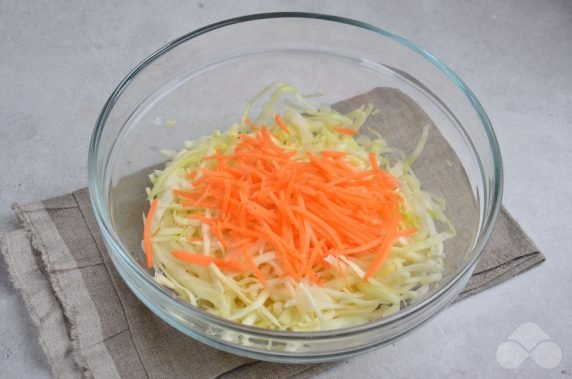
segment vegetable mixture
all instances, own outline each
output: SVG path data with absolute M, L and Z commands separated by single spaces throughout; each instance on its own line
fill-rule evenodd
M 382 136 L 371 130 L 356 137 L 368 117 L 375 111 L 371 105 L 364 105 L 344 115 L 328 106 L 315 107 L 293 87 L 283 83 L 274 83 L 263 89 L 247 106 L 240 121 L 227 130 L 187 142 L 179 153 L 169 153 L 172 159 L 165 168 L 150 174 L 152 186 L 148 191 L 150 207 L 145 219 L 143 244 L 149 268 L 154 268 L 156 281 L 193 305 L 230 320 L 263 328 L 298 331 L 313 331 L 351 327 L 391 314 L 427 293 L 431 285 L 441 280 L 443 269 L 443 242 L 454 235 L 454 229 L 444 213 L 444 200 L 423 190 L 411 167 L 423 148 L 429 130 L 425 128 L 418 146 L 409 158 L 394 162 L 388 155 L 396 150 L 388 147 Z M 251 106 L 264 95 L 269 97 L 254 122 L 249 117 Z M 439 231 L 436 221 L 443 223 L 445 231 Z

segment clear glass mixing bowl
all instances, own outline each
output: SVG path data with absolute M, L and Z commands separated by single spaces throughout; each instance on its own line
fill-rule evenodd
M 285 362 L 314 362 L 332 360 L 358 354 L 390 343 L 425 323 L 454 299 L 469 279 L 488 239 L 501 203 L 502 171 L 500 152 L 489 120 L 475 96 L 453 72 L 431 54 L 402 38 L 370 25 L 349 19 L 323 15 L 299 13 L 274 13 L 247 16 L 216 23 L 188 34 L 163 47 L 140 64 L 122 81 L 106 103 L 97 122 L 90 145 L 89 164 L 89 183 L 92 205 L 104 239 L 115 267 L 136 296 L 156 314 L 175 328 L 204 343 L 229 352 L 262 360 Z M 220 318 L 187 304 L 156 283 L 143 264 L 141 215 L 147 208 L 145 189 L 150 168 L 165 161 L 158 151 L 162 149 L 180 150 L 183 140 L 198 137 L 226 127 L 237 120 L 248 98 L 264 86 L 275 81 L 288 82 L 306 93 L 324 93 L 319 102 L 334 103 L 378 87 L 398 89 L 425 111 L 432 121 L 432 128 L 443 136 L 456 155 L 457 159 L 442 159 L 427 146 L 420 160 L 439 169 L 440 177 L 424 177 L 423 167 L 415 169 L 426 188 L 446 197 L 449 214 L 456 226 L 457 236 L 446 244 L 446 268 L 443 280 L 422 299 L 391 316 L 358 327 L 322 332 L 294 332 L 274 331 L 246 326 Z M 398 147 L 407 151 L 418 142 L 401 141 Z M 456 174 L 451 174 L 450 165 L 461 167 Z M 450 188 L 455 188 L 455 196 L 446 196 Z

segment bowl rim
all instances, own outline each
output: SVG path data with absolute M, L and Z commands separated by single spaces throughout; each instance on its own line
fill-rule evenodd
M 118 256 L 124 260 L 129 268 L 154 290 L 158 291 L 164 295 L 166 301 L 185 308 L 191 315 L 225 328 L 259 337 L 271 337 L 289 340 L 332 339 L 364 332 L 392 324 L 420 310 L 444 295 L 475 266 L 482 254 L 492 232 L 501 204 L 503 188 L 503 176 L 502 159 L 497 139 L 488 116 L 472 91 L 449 67 L 432 54 L 407 39 L 367 23 L 348 18 L 325 14 L 301 12 L 273 12 L 246 15 L 213 23 L 186 34 L 168 43 L 147 57 L 133 69 L 127 75 L 117 86 L 104 105 L 99 115 L 90 141 L 88 159 L 88 176 L 90 200 L 95 217 L 105 241 L 121 252 Z M 471 251 L 472 256 L 465 266 L 458 270 L 450 281 L 431 295 L 416 303 L 407 307 L 393 315 L 353 327 L 332 330 L 307 332 L 273 330 L 239 324 L 193 306 L 177 297 L 172 297 L 171 293 L 157 283 L 135 260 L 127 258 L 128 252 L 123 249 L 110 224 L 100 188 L 97 157 L 100 140 L 108 117 L 118 99 L 134 78 L 157 59 L 185 42 L 209 32 L 231 25 L 275 18 L 299 18 L 333 22 L 353 26 L 370 31 L 391 39 L 420 55 L 439 69 L 463 92 L 479 116 L 492 153 L 495 179 L 486 196 L 490 198 L 489 212 L 485 214 L 481 230 Z M 104 170 L 108 169 L 108 156 L 104 163 Z M 112 248 L 109 254 L 114 254 Z

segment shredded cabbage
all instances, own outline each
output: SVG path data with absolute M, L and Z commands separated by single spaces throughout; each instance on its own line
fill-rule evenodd
M 266 87 L 248 103 L 240 121 L 224 132 L 216 132 L 193 141 L 186 141 L 179 153 L 167 152 L 172 159 L 163 170 L 157 170 L 150 175 L 151 188 L 147 189 L 149 200 L 158 199 L 151 229 L 155 276 L 157 282 L 175 292 L 185 301 L 214 314 L 242 324 L 271 329 L 298 331 L 315 331 L 350 327 L 392 314 L 423 296 L 442 278 L 444 253 L 443 242 L 455 235 L 454 227 L 445 214 L 445 203 L 443 199 L 423 190 L 411 167 L 421 152 L 428 136 L 429 128 L 425 127 L 419 145 L 408 158 L 398 162 L 390 161 L 388 154 L 396 150 L 387 146 L 382 136 L 374 132 L 360 134 L 356 137 L 335 132 L 334 127 L 342 127 L 358 131 L 375 110 L 371 104 L 364 105 L 346 114 L 341 114 L 329 106 L 314 107 L 296 89 L 285 83 L 275 83 Z M 200 167 L 206 167 L 213 162 L 202 159 L 216 152 L 232 152 L 241 133 L 250 133 L 246 121 L 254 102 L 269 94 L 269 99 L 263 104 L 256 125 L 268 125 L 280 145 L 297 153 L 296 158 L 301 159 L 305 151 L 331 150 L 348 153 L 348 163 L 357 168 L 365 169 L 369 166 L 368 155 L 373 152 L 381 166 L 398 179 L 402 200 L 400 212 L 404 226 L 417 228 L 416 233 L 398 239 L 391 249 L 389 256 L 377 273 L 366 281 L 362 279 L 372 258 L 347 259 L 343 256 L 326 256 L 332 271 L 325 279 L 325 284 L 321 286 L 282 275 L 274 251 L 260 251 L 256 258 L 256 264 L 268 264 L 276 274 L 263 286 L 251 272 L 224 273 L 213 262 L 207 267 L 181 261 L 171 255 L 172 250 L 182 250 L 214 256 L 223 254 L 223 246 L 211 232 L 208 225 L 198 220 L 188 218 L 189 212 L 202 212 L 206 217 L 210 216 L 208 209 L 191 209 L 180 204 L 172 193 L 173 189 L 191 190 L 188 173 Z M 273 124 L 273 116 L 281 112 L 292 134 L 288 135 Z

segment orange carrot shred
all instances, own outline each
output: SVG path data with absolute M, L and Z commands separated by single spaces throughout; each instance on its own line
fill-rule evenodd
M 286 134 L 290 135 L 290 132 L 284 122 L 282 118 L 278 113 L 275 117 L 275 121 L 279 128 L 283 130 Z
M 194 170 L 190 172 L 187 177 L 188 177 L 189 181 L 190 180 L 196 179 L 195 178 L 198 172 L 196 171 L 198 170 Z
M 242 254 L 246 261 L 247 265 L 260 282 L 262 285 L 266 285 L 266 279 L 260 270 L 256 265 L 252 257 L 242 245 L 240 248 Z
M 355 130 L 349 129 L 341 127 L 335 127 L 334 130 L 342 134 L 350 135 L 354 135 L 358 132 Z
M 259 129 L 250 118 L 246 118 L 245 122 L 249 127 L 251 130 L 255 131 Z
M 413 227 L 411 227 L 397 232 L 396 237 L 400 237 L 407 236 L 413 234 L 414 234 L 417 232 L 417 228 Z
M 379 167 L 374 153 L 372 152 L 369 153 L 369 158 L 372 169 L 378 169 Z
M 173 193 L 177 195 L 178 196 L 189 199 L 194 199 L 195 197 L 195 196 L 192 192 L 175 189 L 173 189 Z
M 322 151 L 320 154 L 325 157 L 336 158 L 344 157 L 348 154 L 344 152 L 333 151 L 330 151 L 326 150 L 327 151 Z
M 203 266 L 207 266 L 213 263 L 222 271 L 231 272 L 241 272 L 244 268 L 240 263 L 233 261 L 227 261 L 217 258 L 200 254 L 192 253 L 184 251 L 173 251 L 172 254 L 176 259 L 182 260 L 191 263 Z
M 150 237 L 150 233 L 151 223 L 155 213 L 158 202 L 158 200 L 154 199 L 151 204 L 146 217 L 144 227 L 144 251 L 145 249 L 147 268 L 150 269 L 153 265 L 153 261 L 152 246 Z

